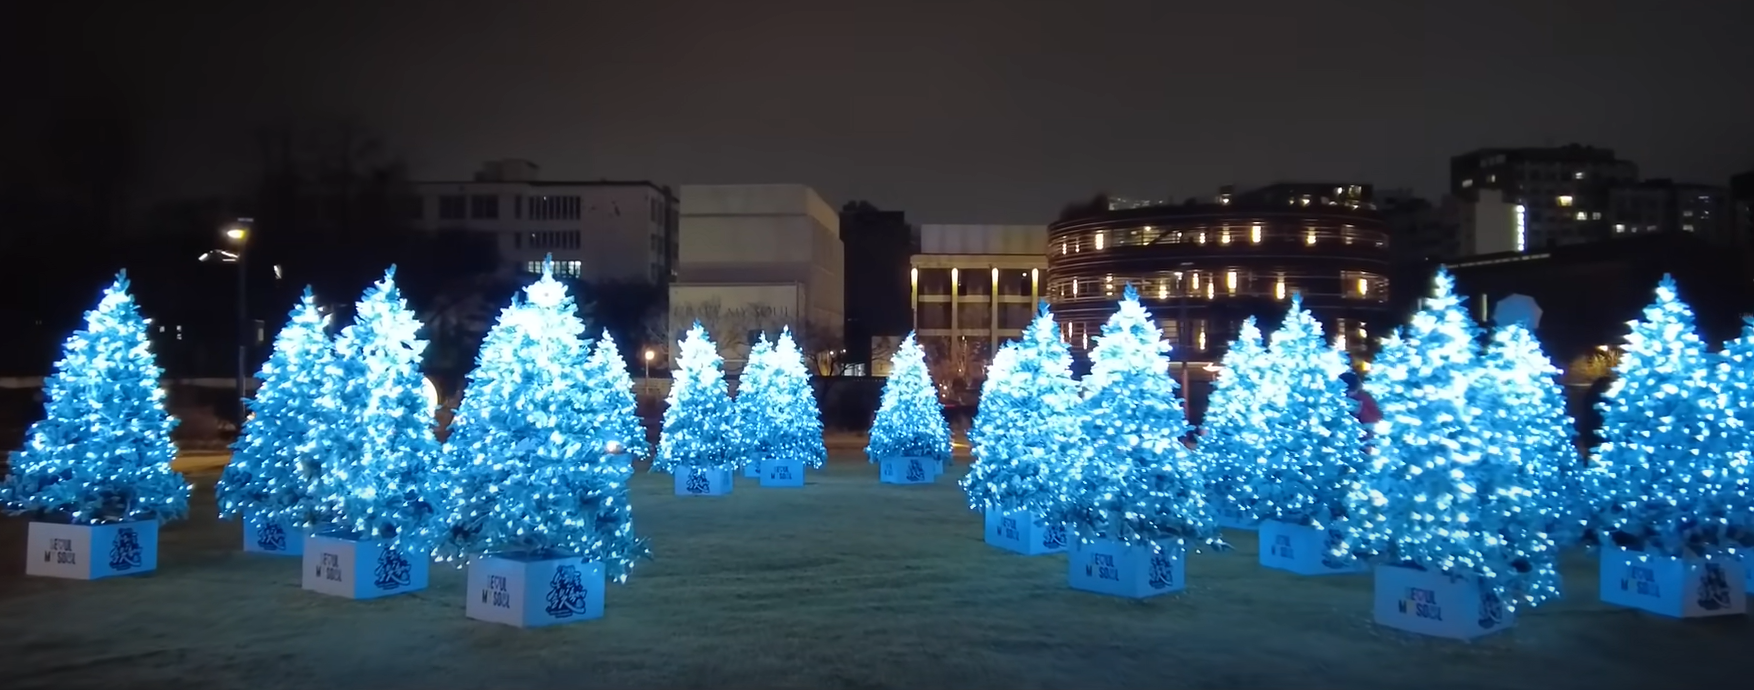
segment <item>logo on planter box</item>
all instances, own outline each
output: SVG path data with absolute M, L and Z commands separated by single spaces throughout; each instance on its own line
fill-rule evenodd
M 1295 552 L 1289 535 L 1279 534 L 1275 534 L 1272 545 L 1270 549 L 1270 554 L 1274 557 L 1289 560 L 1295 560 Z
M 1173 561 L 1164 554 L 1154 554 L 1149 561 L 1149 572 L 1148 585 L 1154 589 L 1164 589 L 1174 585 L 1174 578 Z
M 1016 519 L 1012 517 L 1002 517 L 999 524 L 996 529 L 998 536 L 1006 540 L 1014 541 L 1018 539 L 1018 532 Z
M 588 591 L 584 584 L 582 575 L 576 566 L 568 564 L 559 566 L 550 582 L 550 588 L 546 598 L 547 605 L 544 611 L 555 618 L 568 618 L 574 615 L 584 615 L 587 611 L 587 597 Z
M 1397 603 L 1397 609 L 1399 613 L 1435 621 L 1442 621 L 1442 610 L 1438 603 L 1435 590 L 1409 587 L 1404 596 Z
M 109 565 L 113 570 L 120 571 L 130 570 L 142 565 L 142 551 L 137 532 L 134 528 L 125 527 L 117 529 L 109 556 Z
M 1042 547 L 1049 549 L 1058 549 L 1066 547 L 1067 538 L 1066 531 L 1063 525 L 1050 525 L 1043 528 Z
M 264 551 L 284 551 L 286 547 L 286 540 L 285 531 L 278 522 L 269 522 L 258 526 L 256 540 L 258 548 Z
M 1628 564 L 1626 576 L 1621 578 L 1619 584 L 1621 590 L 1644 596 L 1660 597 L 1661 593 L 1652 568 Z
M 1119 582 L 1120 578 L 1119 568 L 1115 562 L 1113 554 L 1101 553 L 1092 553 L 1090 559 L 1085 568 L 1087 576 L 1097 579 Z
M 382 590 L 392 590 L 409 586 L 411 582 L 411 564 L 398 550 L 392 547 L 385 547 L 380 551 L 374 571 L 374 585 Z
M 685 483 L 685 491 L 692 494 L 704 494 L 710 491 L 711 485 L 704 471 L 697 468 L 692 471 Z
M 1714 563 L 1707 563 L 1702 565 L 1702 573 L 1699 585 L 1697 605 L 1703 610 L 1712 611 L 1728 608 L 1730 604 L 1730 588 L 1724 570 L 1721 565 Z
M 792 480 L 792 475 L 790 465 L 785 463 L 774 463 L 769 470 L 769 479 L 777 481 L 788 481 Z
M 73 546 L 73 540 L 64 538 L 52 538 L 50 550 L 44 551 L 43 560 L 46 564 L 51 562 L 62 565 L 78 565 L 78 556 Z
M 921 461 L 917 458 L 910 458 L 906 475 L 907 481 L 914 482 L 918 482 L 923 481 L 925 476 L 923 467 Z
M 1495 593 L 1491 591 L 1483 591 L 1481 597 L 1481 614 L 1478 623 L 1480 628 L 1489 630 L 1499 625 L 1503 622 L 1505 611 L 1501 598 Z

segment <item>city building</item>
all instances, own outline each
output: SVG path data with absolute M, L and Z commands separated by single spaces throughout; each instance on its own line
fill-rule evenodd
M 1631 162 L 1619 159 L 1612 150 L 1574 144 L 1547 148 L 1486 148 L 1451 158 L 1450 193 L 1462 203 L 1461 249 L 1464 255 L 1491 253 L 1510 247 L 1533 250 L 1606 239 L 1610 234 L 1606 217 L 1611 188 L 1638 180 L 1637 166 Z
M 1730 183 L 1730 191 L 1733 207 L 1735 241 L 1733 245 L 1744 250 L 1754 249 L 1754 169 L 1733 176 Z
M 539 273 L 542 258 L 552 253 L 558 274 L 595 282 L 638 281 L 661 284 L 671 279 L 677 252 L 678 200 L 671 188 L 646 181 L 546 181 L 539 179 L 539 166 L 526 160 L 509 159 L 487 162 L 471 181 L 413 183 L 416 196 L 412 222 L 416 227 L 432 230 L 463 230 L 495 233 L 499 255 L 510 269 Z
M 914 328 L 921 344 L 932 360 L 986 360 L 1004 340 L 1019 338 L 1032 318 L 1041 295 L 1042 277 L 1046 267 L 1046 225 L 925 224 L 919 227 L 919 252 L 911 257 L 909 275 Z
M 1315 206 L 1338 206 L 1356 210 L 1373 208 L 1373 186 L 1348 183 L 1281 182 L 1239 192 L 1232 186 L 1222 187 L 1216 200 L 1218 204 L 1257 207 L 1284 206 L 1306 207 Z
M 788 326 L 804 351 L 818 363 L 819 374 L 844 353 L 844 254 L 838 214 L 816 191 L 802 184 L 752 184 L 748 185 L 688 185 L 680 188 L 681 206 L 680 238 L 676 277 L 669 290 L 669 333 L 678 340 L 695 320 L 706 326 L 720 347 L 728 370 L 737 371 L 746 360 L 749 347 L 762 335 L 772 338 Z
M 1655 179 L 1617 187 L 1611 189 L 1608 215 L 1615 237 L 1622 237 L 1632 234 L 1662 232 L 1686 232 L 1695 234 L 1708 242 L 1724 246 L 1736 246 L 1735 214 L 1729 189 L 1715 186 L 1677 183 L 1668 179 Z
M 1388 190 L 1378 193 L 1375 203 L 1378 212 L 1389 229 L 1391 254 L 1396 265 L 1418 264 L 1429 261 L 1451 258 L 1462 255 L 1461 218 L 1464 206 L 1454 196 L 1446 196 L 1436 203 L 1417 196 L 1410 190 Z
M 1255 316 L 1267 329 L 1280 320 L 1292 294 L 1299 294 L 1341 346 L 1360 345 L 1369 331 L 1392 326 L 1388 306 L 1390 251 L 1387 227 L 1374 212 L 1342 203 L 1254 203 L 1234 193 L 1228 201 L 1094 213 L 1054 223 L 1048 230 L 1048 254 L 1043 293 L 1054 305 L 1064 336 L 1076 351 L 1089 349 L 1126 285 L 1133 284 L 1175 348 L 1174 360 L 1202 367 L 1216 360 L 1247 317 Z
M 840 212 L 840 230 L 846 254 L 857 259 L 846 264 L 844 286 L 846 355 L 841 362 L 852 374 L 865 375 L 872 371 L 874 343 L 897 340 L 913 329 L 913 309 L 908 297 L 910 257 L 920 252 L 920 230 L 908 222 L 904 212 L 880 210 L 867 201 L 847 203 Z

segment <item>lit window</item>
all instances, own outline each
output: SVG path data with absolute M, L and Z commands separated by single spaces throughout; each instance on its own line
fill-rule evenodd
M 1064 240 L 1060 244 L 1061 255 L 1067 254 L 1067 244 Z
M 1576 213 L 1575 218 L 1580 221 L 1588 219 L 1588 212 L 1580 210 Z
M 1573 173 L 1573 180 L 1581 180 L 1585 179 L 1585 171 L 1577 171 Z
M 1369 293 L 1369 286 L 1368 279 L 1361 277 L 1357 279 L 1357 288 L 1360 296 L 1367 296 Z
M 1221 230 L 1219 241 L 1221 245 L 1228 245 L 1230 242 L 1231 236 L 1227 227 Z
M 1283 276 L 1279 276 L 1276 281 L 1275 288 L 1275 298 L 1282 300 L 1286 298 L 1286 285 Z
M 1487 176 L 1487 183 L 1496 183 L 1496 174 L 1491 174 Z
M 1206 234 L 1203 230 L 1202 232 L 1197 233 L 1196 240 L 1197 244 L 1205 245 L 1206 239 Z
M 1191 290 L 1198 291 L 1200 288 L 1200 275 L 1196 272 L 1190 272 Z
M 1214 285 L 1209 282 L 1206 286 L 1206 297 L 1209 299 L 1213 299 L 1215 295 Z
M 1465 189 L 1470 188 L 1474 185 L 1472 178 L 1468 178 L 1461 181 L 1460 186 Z
M 1335 339 L 1335 348 L 1342 351 L 1347 349 L 1347 339 L 1345 333 L 1337 333 Z
M 1306 245 L 1314 245 L 1316 242 L 1316 232 L 1313 228 L 1306 230 Z
M 1689 217 L 1687 218 L 1693 217 L 1694 213 L 1692 209 L 1686 209 L 1682 211 L 1682 217 Z
M 1688 232 L 1693 232 L 1695 227 L 1691 224 L 1682 224 L 1682 230 Z
M 1227 272 L 1226 279 L 1227 291 L 1234 294 L 1237 290 L 1238 284 L 1238 274 L 1236 270 L 1231 270 Z
M 1105 233 L 1098 231 L 1094 236 L 1094 246 L 1096 250 L 1102 250 L 1105 246 Z
M 1341 187 L 1336 187 L 1334 192 L 1336 196 L 1344 196 L 1344 189 Z
M 1590 212 L 1592 220 L 1599 220 L 1602 218 L 1602 214 L 1599 210 Z
M 1625 232 L 1626 228 L 1625 224 L 1615 224 L 1614 227 L 1615 232 Z
M 1561 195 L 1557 197 L 1557 204 L 1561 207 L 1570 207 L 1573 205 L 1574 199 L 1571 195 Z
M 1262 241 L 1263 232 L 1262 225 L 1256 224 L 1251 226 L 1251 243 L 1258 244 Z
M 1071 282 L 1071 295 L 1074 297 L 1078 296 L 1078 280 L 1074 278 Z
M 1197 350 L 1204 351 L 1207 349 L 1207 333 L 1203 325 L 1202 326 L 1197 335 Z
M 1161 281 L 1159 287 L 1157 295 L 1158 299 L 1167 299 L 1168 283 L 1169 281 L 1166 279 Z

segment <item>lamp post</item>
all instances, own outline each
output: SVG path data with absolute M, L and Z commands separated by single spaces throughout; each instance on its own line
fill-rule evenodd
M 236 284 L 236 326 L 237 348 L 235 382 L 238 410 L 238 422 L 240 431 L 247 415 L 246 392 L 248 349 L 252 340 L 252 335 L 247 325 L 247 277 L 246 248 L 252 219 L 239 217 L 234 223 L 228 224 L 222 232 L 229 248 L 205 252 L 198 259 L 203 262 L 214 261 L 222 263 L 231 263 L 237 265 Z
M 644 379 L 641 386 L 649 391 L 650 383 L 650 366 L 655 356 L 654 350 L 648 348 L 643 351 L 644 373 Z

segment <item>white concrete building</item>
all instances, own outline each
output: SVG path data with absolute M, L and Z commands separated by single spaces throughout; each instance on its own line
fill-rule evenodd
M 528 161 L 511 159 L 486 163 L 471 181 L 414 183 L 418 198 L 417 226 L 432 230 L 468 230 L 498 234 L 498 250 L 510 269 L 537 273 L 542 259 L 548 252 L 554 255 L 557 273 L 594 281 L 642 281 L 661 284 L 673 277 L 679 215 L 676 195 L 667 187 L 645 181 L 546 181 L 538 179 L 539 167 Z
M 789 325 L 807 354 L 840 347 L 844 325 L 843 249 L 837 212 L 811 188 L 797 184 L 765 184 L 757 185 L 692 185 L 680 187 L 681 207 L 680 238 L 675 280 L 670 287 L 670 335 L 677 339 L 697 319 L 708 328 L 720 346 L 729 370 L 740 368 L 755 337 L 763 332 L 771 338 L 782 328 Z

